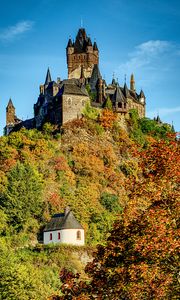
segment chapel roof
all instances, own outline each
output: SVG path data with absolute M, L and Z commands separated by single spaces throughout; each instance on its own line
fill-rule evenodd
M 73 214 L 71 210 L 66 211 L 66 209 L 64 213 L 60 213 L 53 215 L 52 219 L 46 225 L 44 229 L 45 232 L 48 231 L 60 230 L 65 229 L 83 229 L 83 228 L 79 222 L 77 220 Z

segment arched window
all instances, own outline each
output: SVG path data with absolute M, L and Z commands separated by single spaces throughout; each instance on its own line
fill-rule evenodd
M 122 103 L 120 101 L 118 104 L 118 108 L 122 108 Z
M 52 233 L 50 233 L 50 238 L 48 239 L 52 240 Z
M 60 240 L 60 232 L 58 232 L 58 240 Z
M 76 238 L 77 240 L 81 240 L 81 231 L 79 229 L 76 234 Z

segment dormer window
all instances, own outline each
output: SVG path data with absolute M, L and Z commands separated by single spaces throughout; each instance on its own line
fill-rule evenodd
M 77 240 L 81 240 L 81 231 L 79 229 L 76 234 L 76 238 Z

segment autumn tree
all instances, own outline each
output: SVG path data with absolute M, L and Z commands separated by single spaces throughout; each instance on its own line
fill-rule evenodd
M 179 292 L 178 288 L 179 284 L 179 260 L 178 251 L 180 244 L 178 240 L 179 232 L 178 222 L 179 214 L 179 186 L 178 188 L 180 160 L 179 143 L 172 137 L 167 141 L 155 141 L 146 149 L 134 153 L 139 160 L 140 166 L 138 179 L 130 175 L 127 179 L 129 186 L 129 202 L 119 220 L 117 220 L 105 246 L 99 245 L 93 261 L 86 266 L 86 271 L 89 276 L 89 282 L 85 282 L 79 279 L 79 275 L 69 276 L 64 269 L 60 276 L 63 283 L 62 290 L 65 295 L 58 299 L 110 299 L 114 300 L 119 299 L 133 300 L 146 299 L 178 299 Z M 142 205 L 143 196 L 145 200 L 144 208 Z

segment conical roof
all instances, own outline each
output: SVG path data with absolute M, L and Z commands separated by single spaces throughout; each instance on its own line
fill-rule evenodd
M 96 63 L 93 68 L 92 74 L 90 79 L 89 83 L 91 87 L 91 90 L 95 90 L 96 89 L 96 85 L 98 81 L 98 79 L 102 79 L 101 73 L 100 72 L 99 67 Z
M 119 84 L 116 88 L 115 92 L 112 98 L 112 100 L 114 103 L 125 102 L 126 100 L 122 92 L 120 86 L 119 88 Z
M 11 107 L 15 108 L 13 104 L 11 97 L 8 102 L 8 103 L 7 107 Z
M 92 46 L 92 43 L 90 37 L 88 37 L 84 28 L 80 28 L 77 34 L 76 39 L 74 45 L 74 52 L 77 53 L 82 53 L 86 51 L 87 46 Z
M 93 50 L 98 50 L 97 43 L 95 41 L 93 45 Z
M 46 78 L 45 81 L 45 85 L 47 85 L 52 81 L 50 71 L 48 67 Z
M 143 90 L 141 88 L 140 95 L 139 93 L 140 98 L 145 98 L 145 96 Z
M 123 90 L 124 94 L 124 95 L 127 99 L 129 95 L 129 91 L 126 83 L 125 82 Z
M 73 47 L 73 44 L 71 39 L 70 37 L 67 45 L 67 47 Z
M 89 36 L 88 41 L 87 45 L 89 46 L 92 46 L 91 38 Z

